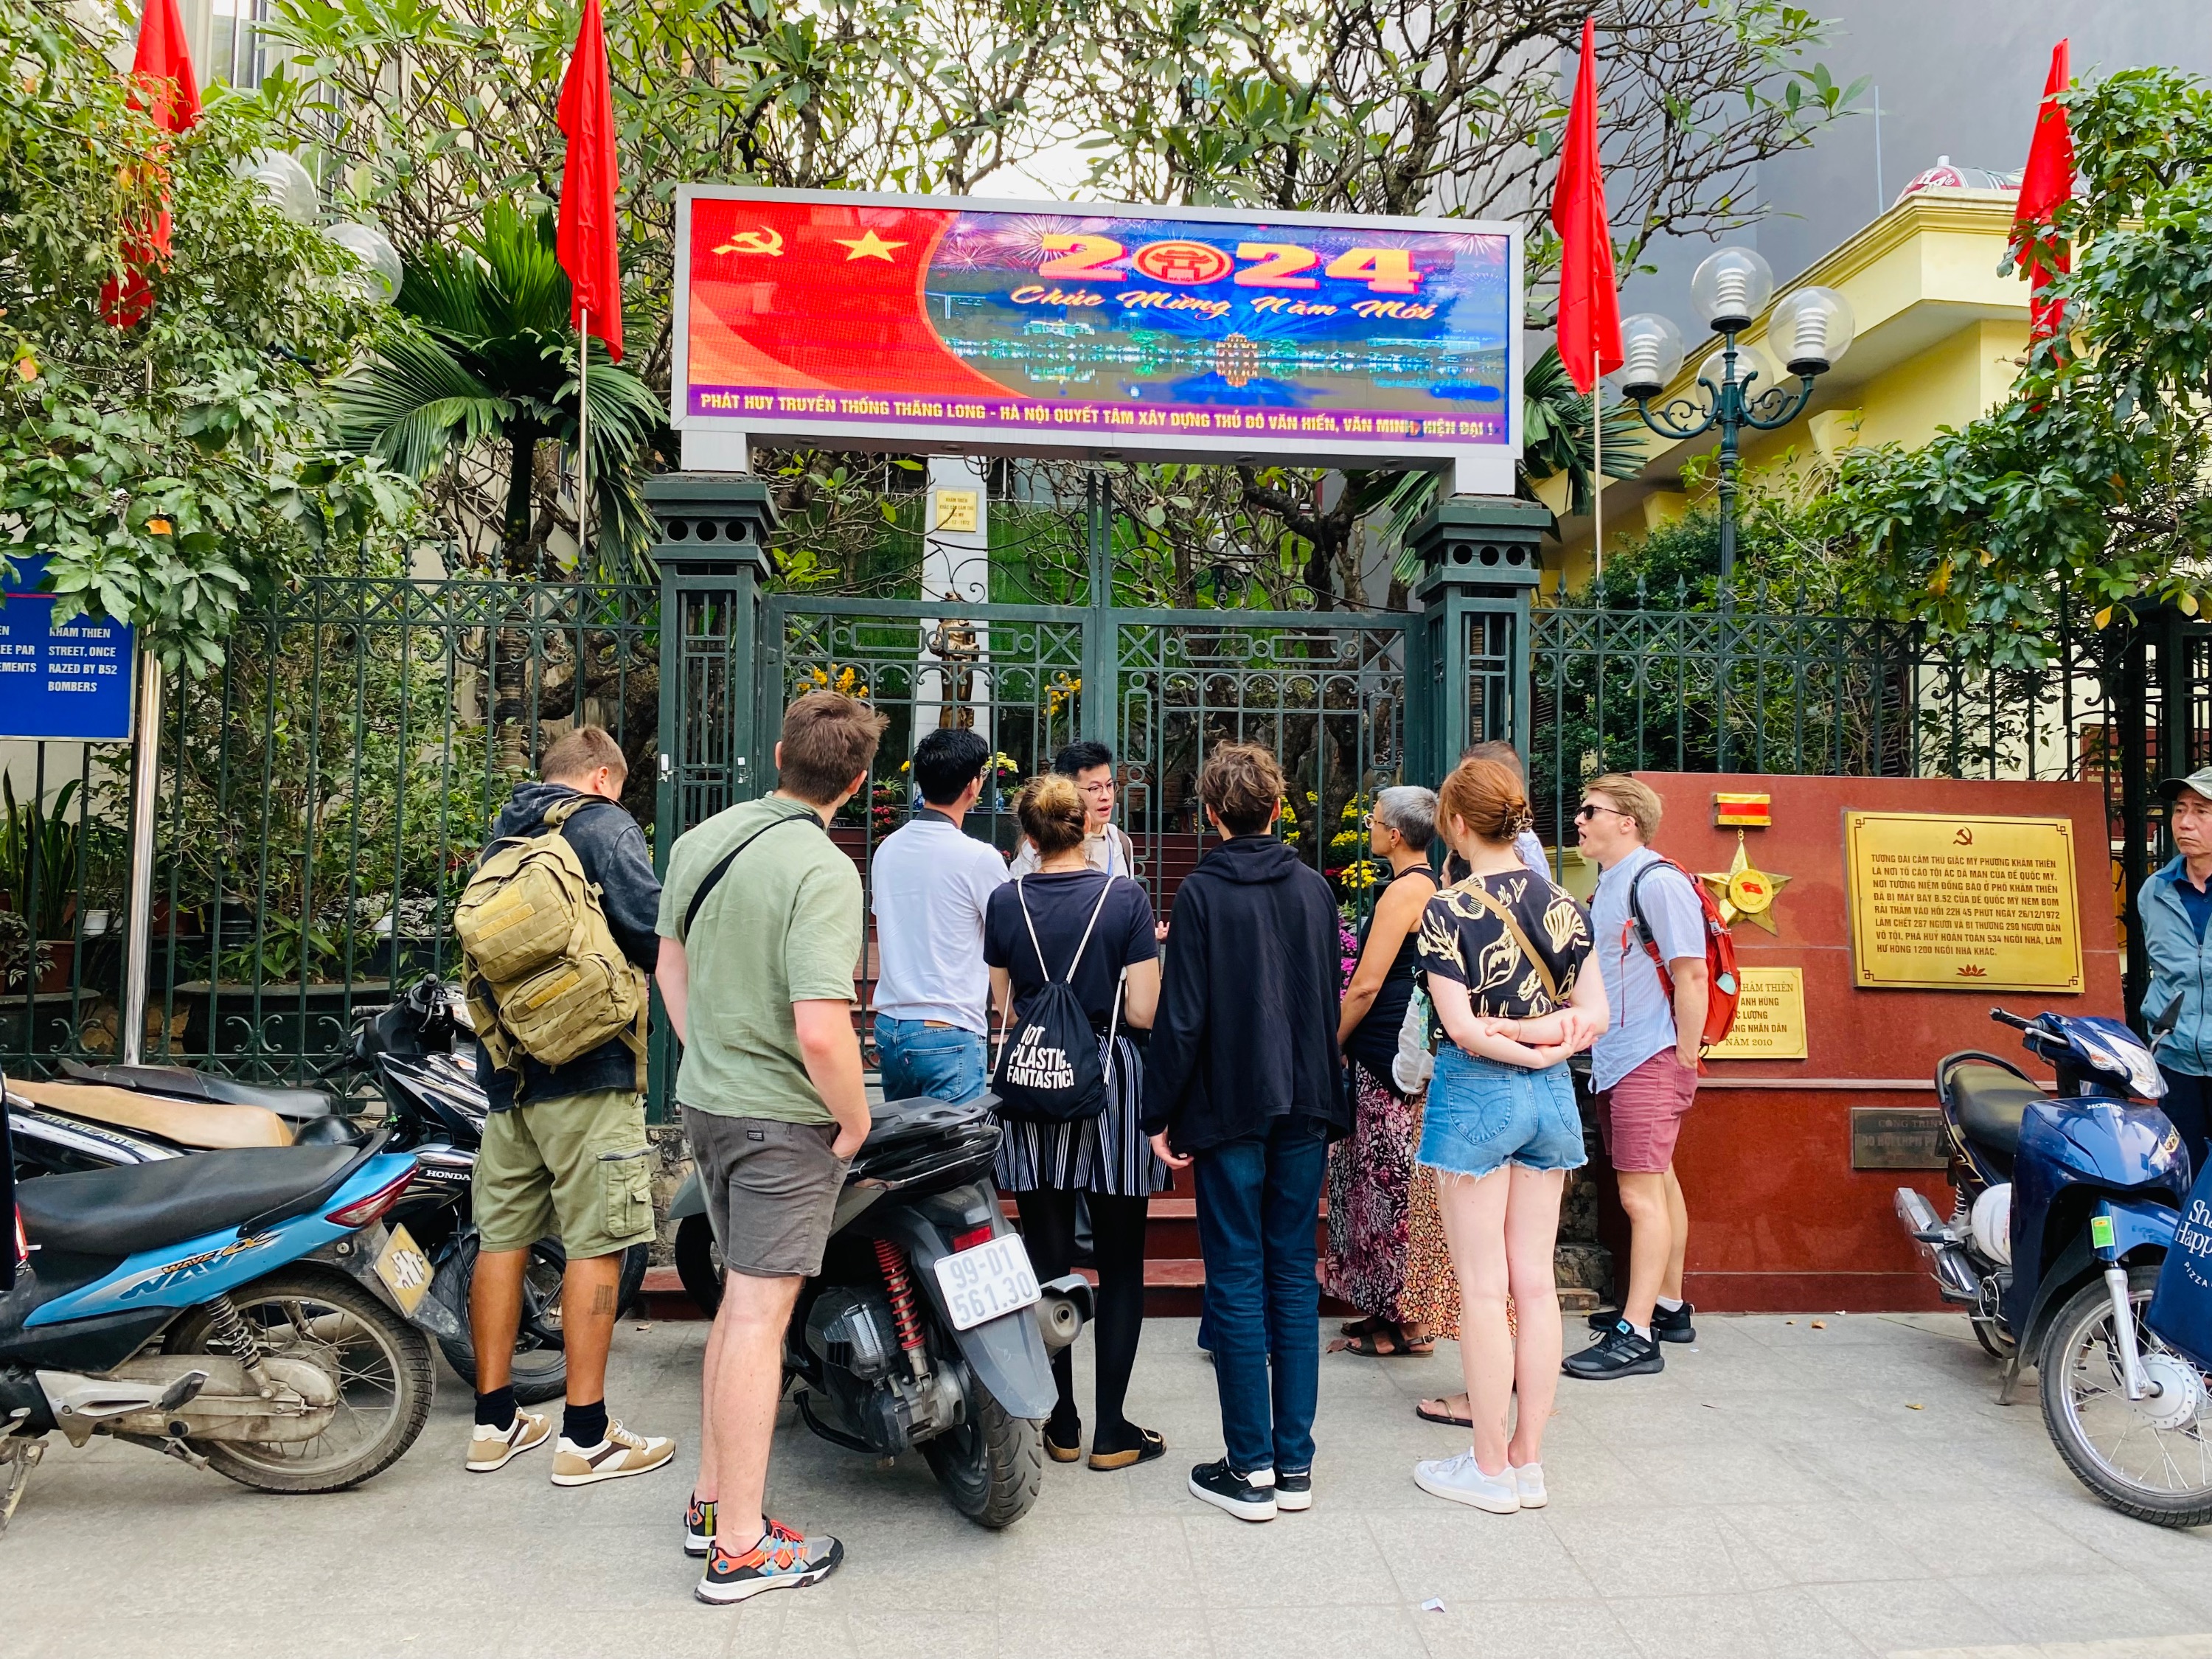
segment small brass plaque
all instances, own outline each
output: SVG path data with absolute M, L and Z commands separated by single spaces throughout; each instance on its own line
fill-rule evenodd
M 2083 985 L 2071 822 L 2064 818 L 1999 817 L 1846 811 L 1844 831 L 1855 986 L 1861 988 L 1930 988 L 2080 993 Z
M 939 489 L 935 492 L 935 528 L 940 532 L 973 533 L 978 529 L 979 494 L 974 490 Z
M 1734 1024 L 1726 1040 L 1706 1051 L 1708 1060 L 1804 1060 L 1807 1056 L 1802 968 L 1796 967 L 1739 969 L 1741 992 Z
M 1850 1112 L 1851 1167 L 1855 1170 L 1937 1170 L 1946 1168 L 1948 1161 L 1944 1144 L 1942 1114 L 1938 1108 L 1853 1108 Z

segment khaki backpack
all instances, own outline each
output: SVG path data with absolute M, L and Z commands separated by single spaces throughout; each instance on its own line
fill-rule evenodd
M 491 845 L 471 876 L 456 907 L 454 923 L 467 966 L 467 1004 L 471 1024 L 494 1066 L 520 1073 L 520 1054 L 550 1066 L 564 1064 L 618 1036 L 636 1057 L 638 1088 L 645 1087 L 648 979 L 624 956 L 610 930 L 598 885 L 591 882 L 561 827 L 596 797 L 578 795 L 552 807 L 534 835 L 504 837 Z

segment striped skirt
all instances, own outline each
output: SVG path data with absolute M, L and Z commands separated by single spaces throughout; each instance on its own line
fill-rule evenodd
M 1024 1119 L 1001 1119 L 1002 1136 L 996 1156 L 995 1182 L 1004 1194 L 1054 1188 L 1122 1197 L 1148 1196 L 1167 1188 L 1170 1171 L 1153 1154 L 1141 1125 L 1142 1061 L 1129 1039 L 1115 1036 L 1104 1110 L 1097 1115 L 1071 1123 L 1051 1123 Z M 1102 1062 L 1109 1060 L 1102 1040 Z

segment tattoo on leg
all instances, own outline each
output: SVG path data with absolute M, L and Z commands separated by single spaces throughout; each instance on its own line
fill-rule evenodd
M 591 1311 L 595 1315 L 615 1315 L 617 1311 L 617 1291 L 616 1286 L 602 1285 L 594 1288 Z

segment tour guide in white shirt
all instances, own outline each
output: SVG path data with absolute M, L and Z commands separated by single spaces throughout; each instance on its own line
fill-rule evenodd
M 872 902 L 880 967 L 873 1000 L 882 1085 L 886 1100 L 929 1096 L 962 1104 L 982 1094 L 988 1086 L 988 973 L 982 955 L 984 914 L 991 892 L 1008 878 L 1006 863 L 994 848 L 963 832 L 962 821 L 980 797 L 991 757 L 988 743 L 972 730 L 939 728 L 921 738 L 911 769 L 925 805 L 878 848 L 872 864 Z
M 1693 1103 L 1708 993 L 1702 904 L 1688 878 L 1661 860 L 1647 844 L 1661 822 L 1662 801 L 1648 786 L 1625 774 L 1608 774 L 1587 785 L 1577 820 L 1578 846 L 1602 871 L 1591 907 L 1592 933 L 1613 1021 L 1593 1047 L 1591 1082 L 1601 1133 L 1632 1233 L 1626 1291 L 1619 1318 L 1592 1317 L 1601 1339 L 1565 1362 L 1568 1374 L 1593 1381 L 1661 1371 L 1665 1364 L 1657 1343 L 1692 1341 L 1692 1308 L 1681 1297 L 1688 1215 L 1672 1160 L 1681 1119 Z M 1663 978 L 1632 916 L 1631 889 L 1666 966 Z

